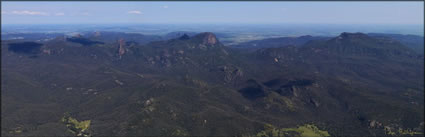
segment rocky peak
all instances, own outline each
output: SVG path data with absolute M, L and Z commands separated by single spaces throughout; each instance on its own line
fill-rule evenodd
M 362 33 L 349 33 L 345 32 L 336 37 L 331 39 L 325 42 L 322 46 L 317 46 L 319 47 L 311 50 L 315 52 L 320 52 L 320 50 L 326 50 L 330 53 L 341 54 L 345 55 L 368 56 L 383 57 L 398 56 L 411 57 L 414 51 L 410 49 L 398 42 L 387 38 L 382 38 L 372 37 Z
M 360 39 L 358 38 L 362 39 L 365 38 L 369 38 L 369 36 L 365 34 L 361 33 L 357 32 L 359 33 L 352 33 L 344 32 L 342 33 L 336 38 L 341 39 Z
M 72 36 L 75 38 L 81 38 L 83 36 L 80 34 L 76 34 Z
M 183 40 L 187 40 L 191 38 L 186 34 L 185 34 L 178 39 Z
M 195 36 L 196 37 L 198 37 L 202 39 L 202 44 L 209 45 L 214 45 L 218 43 L 218 41 L 215 35 L 216 34 L 214 34 L 210 32 L 203 32 L 205 33 L 201 33 Z
M 123 54 L 125 54 L 126 51 L 124 45 L 125 47 L 125 40 L 121 38 L 121 39 L 118 40 L 119 44 L 119 48 L 118 53 L 120 57 L 121 58 Z
M 340 44 L 345 43 L 345 46 L 348 42 L 349 43 L 357 45 L 359 41 L 360 42 L 372 42 L 377 40 L 373 38 L 368 36 L 368 35 L 361 33 L 353 33 L 343 32 L 338 36 L 329 40 L 328 41 L 328 42 L 336 44 Z
M 300 38 L 304 38 L 304 39 L 308 38 L 312 38 L 314 36 L 309 35 L 305 35 L 303 36 L 298 37 Z
M 338 37 L 331 39 L 332 42 L 336 42 L 339 43 L 345 41 L 345 42 L 354 43 L 358 44 L 359 42 L 364 43 L 366 43 L 378 45 L 386 45 L 384 46 L 393 45 L 402 45 L 399 42 L 389 38 L 383 37 L 372 37 L 366 34 L 362 33 L 352 33 L 342 32 Z

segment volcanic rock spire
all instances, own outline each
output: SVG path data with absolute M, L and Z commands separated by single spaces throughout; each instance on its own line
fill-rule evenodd
M 125 40 L 121 38 L 122 39 L 118 40 L 119 44 L 118 55 L 119 53 L 119 57 L 121 60 L 123 53 L 124 55 L 126 51 L 124 45 L 125 47 Z

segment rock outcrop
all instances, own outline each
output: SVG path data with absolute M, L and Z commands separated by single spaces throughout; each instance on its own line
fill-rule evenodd
M 51 50 L 49 49 L 43 49 L 43 53 L 49 55 L 51 55 Z
M 215 35 L 216 34 L 214 34 L 210 32 L 206 32 L 201 34 L 202 35 L 204 35 L 203 44 L 208 45 L 214 45 L 218 43 L 218 41 Z
M 124 39 L 121 39 L 117 42 L 119 42 L 119 46 L 118 53 L 121 60 L 122 56 L 123 55 L 124 55 L 126 51 L 125 47 L 124 47 L 126 43 L 125 43 Z
M 78 34 L 73 35 L 74 38 L 81 38 L 82 36 L 82 35 L 78 33 Z
M 223 66 L 222 68 L 221 66 L 221 71 L 223 71 L 224 75 L 224 81 L 227 83 L 229 83 L 233 82 L 239 78 L 241 78 L 243 76 L 243 72 L 240 68 L 233 66 Z
M 183 40 L 187 40 L 191 38 L 186 34 L 185 34 L 178 39 Z
M 215 34 L 214 34 L 210 32 L 203 32 L 205 33 L 201 33 L 197 35 L 190 39 L 197 40 L 195 41 L 199 42 L 199 45 L 202 45 L 208 47 L 213 46 L 219 43 L 218 39 L 216 38 Z
M 98 31 L 97 30 L 94 34 L 95 37 L 97 37 L 101 36 L 101 33 Z

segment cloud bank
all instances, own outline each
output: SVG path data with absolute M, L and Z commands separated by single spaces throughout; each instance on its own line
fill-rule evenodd
M 49 14 L 45 12 L 36 11 L 32 11 L 24 10 L 22 11 L 14 11 L 10 12 L 10 14 L 21 15 L 35 15 L 48 16 Z M 8 11 L 7 13 L 9 13 Z
M 135 10 L 133 11 L 129 11 L 126 13 L 131 14 L 144 14 L 140 11 Z

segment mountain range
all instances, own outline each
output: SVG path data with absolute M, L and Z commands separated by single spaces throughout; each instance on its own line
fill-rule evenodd
M 343 33 L 335 37 L 310 36 L 275 38 L 249 42 L 227 47 L 211 32 L 192 34 L 170 34 L 167 38 L 138 34 L 123 35 L 111 32 L 92 32 L 85 35 L 67 36 L 59 36 L 47 41 L 35 41 L 18 39 L 2 40 L 1 46 L 2 60 L 2 111 L 1 132 L 2 136 L 161 136 L 165 135 L 180 136 L 319 136 L 424 136 L 424 56 L 418 51 L 416 39 L 411 43 L 408 38 L 390 35 L 354 33 Z M 406 46 L 410 43 L 416 46 Z

